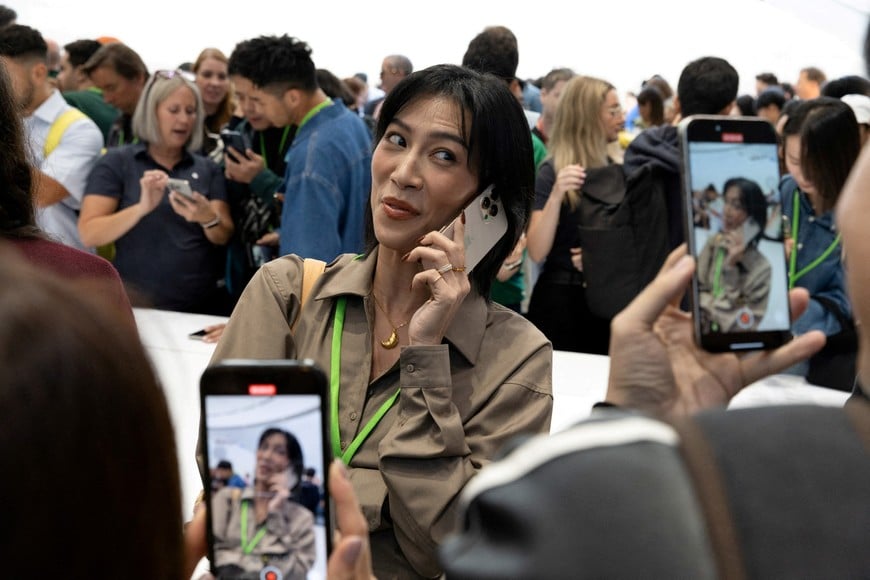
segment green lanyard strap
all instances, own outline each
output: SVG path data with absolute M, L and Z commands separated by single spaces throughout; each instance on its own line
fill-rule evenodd
M 792 249 L 790 257 L 789 270 L 789 289 L 794 288 L 798 280 L 815 268 L 825 260 L 836 249 L 840 242 L 841 234 L 839 233 L 823 253 L 799 271 L 797 269 L 797 256 L 798 250 L 797 246 L 798 240 L 800 207 L 799 206 L 799 192 L 796 188 L 793 195 L 793 213 L 792 220 L 791 237 L 795 245 Z
M 358 449 L 397 400 L 401 389 L 397 390 L 389 399 L 382 404 L 375 414 L 363 427 L 344 452 L 341 450 L 338 405 L 340 386 L 340 377 L 341 365 L 340 361 L 343 326 L 346 312 L 347 301 L 346 297 L 342 297 L 337 300 L 331 349 L 330 394 L 331 434 L 334 457 L 340 457 L 345 465 L 349 465 L 352 458 Z
M 241 505 L 241 545 L 243 553 L 247 555 L 251 554 L 254 548 L 266 534 L 266 527 L 262 525 L 253 538 L 249 542 L 248 537 L 248 530 L 247 521 L 249 502 L 245 500 L 242 500 Z
M 713 292 L 714 298 L 719 298 L 723 292 L 723 288 L 721 282 L 721 277 L 724 260 L 727 253 L 727 248 L 719 247 L 716 252 L 714 269 Z

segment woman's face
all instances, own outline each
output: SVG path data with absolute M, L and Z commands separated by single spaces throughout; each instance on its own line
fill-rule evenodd
M 726 231 L 731 231 L 741 226 L 746 221 L 748 214 L 741 200 L 741 192 L 738 186 L 731 186 L 725 192 L 724 201 L 725 199 L 723 214 L 723 226 Z
M 273 433 L 263 440 L 256 453 L 256 477 L 259 479 L 267 479 L 273 475 L 281 473 L 289 468 L 290 464 L 289 452 L 287 446 L 287 441 L 285 436 L 279 433 Z
M 612 142 L 618 140 L 619 132 L 623 129 L 625 121 L 624 113 L 619 102 L 618 96 L 615 89 L 611 89 L 606 95 L 600 110 L 600 117 L 608 142 Z
M 795 180 L 799 188 L 806 193 L 816 194 L 816 190 L 812 183 L 806 180 L 803 176 L 800 165 L 801 159 L 801 141 L 800 136 L 794 135 L 786 137 L 784 151 L 786 168 Z
M 191 136 L 192 131 L 196 123 L 196 98 L 194 93 L 188 86 L 180 86 L 165 99 L 157 105 L 156 112 L 161 139 L 164 146 L 182 148 L 186 145 Z
M 468 152 L 462 138 L 459 107 L 451 100 L 442 97 L 420 98 L 409 104 L 391 121 L 373 154 L 371 206 L 376 237 L 381 245 L 404 253 L 415 247 L 418 239 L 430 231 L 439 230 L 453 219 L 475 194 L 478 187 L 477 172 L 469 168 Z
M 196 83 L 201 93 L 204 106 L 213 111 L 224 99 L 229 89 L 229 84 L 227 64 L 211 57 L 204 59 L 196 73 Z

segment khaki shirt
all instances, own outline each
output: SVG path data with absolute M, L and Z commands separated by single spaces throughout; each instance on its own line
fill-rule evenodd
M 711 236 L 698 258 L 699 298 L 704 320 L 719 324 L 718 332 L 744 332 L 756 330 L 766 311 L 771 287 L 772 268 L 768 261 L 756 247 L 748 247 L 733 267 L 723 264 L 720 280 L 722 291 L 718 297 L 714 296 L 714 287 L 716 255 L 720 247 L 716 245 L 717 236 Z M 727 252 L 727 248 L 722 247 L 723 251 Z
M 280 511 L 270 511 L 264 523 L 266 533 L 249 554 L 243 554 L 241 547 L 241 502 L 249 502 L 245 541 L 251 541 L 259 530 L 254 513 L 254 490 L 250 487 L 243 489 L 225 487 L 216 493 L 211 503 L 213 528 L 215 539 L 215 569 L 227 565 L 236 565 L 248 572 L 258 572 L 267 565 L 276 567 L 282 571 L 285 580 L 304 580 L 315 559 L 314 515 L 304 506 L 289 500 L 283 503 Z
M 467 296 L 449 327 L 443 345 L 403 347 L 398 364 L 371 383 L 370 376 L 374 303 L 371 294 L 377 250 L 361 260 L 346 254 L 328 266 L 313 288 L 299 319 L 294 340 L 289 325 L 297 318 L 302 284 L 302 259 L 288 255 L 263 266 L 250 282 L 233 313 L 211 362 L 229 358 L 310 358 L 329 373 L 335 298 L 347 296 L 347 308 L 341 347 L 339 414 L 341 446 L 344 450 L 382 404 L 400 388 L 400 396 L 350 461 L 349 474 L 370 527 L 375 574 L 380 578 L 435 577 L 442 573 L 436 557 L 437 545 L 455 528 L 458 496 L 465 485 L 514 435 L 548 432 L 552 408 L 552 347 L 545 337 L 525 319 L 473 293 Z

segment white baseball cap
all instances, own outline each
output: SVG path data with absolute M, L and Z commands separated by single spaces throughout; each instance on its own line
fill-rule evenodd
M 870 124 L 870 97 L 862 94 L 850 94 L 842 97 L 841 100 L 851 107 L 856 117 L 859 124 Z

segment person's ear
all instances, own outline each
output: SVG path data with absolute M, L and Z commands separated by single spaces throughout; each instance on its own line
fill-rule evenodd
M 48 68 L 46 64 L 42 62 L 38 62 L 30 68 L 29 74 L 31 81 L 35 84 L 39 85 L 47 80 L 48 76 Z

